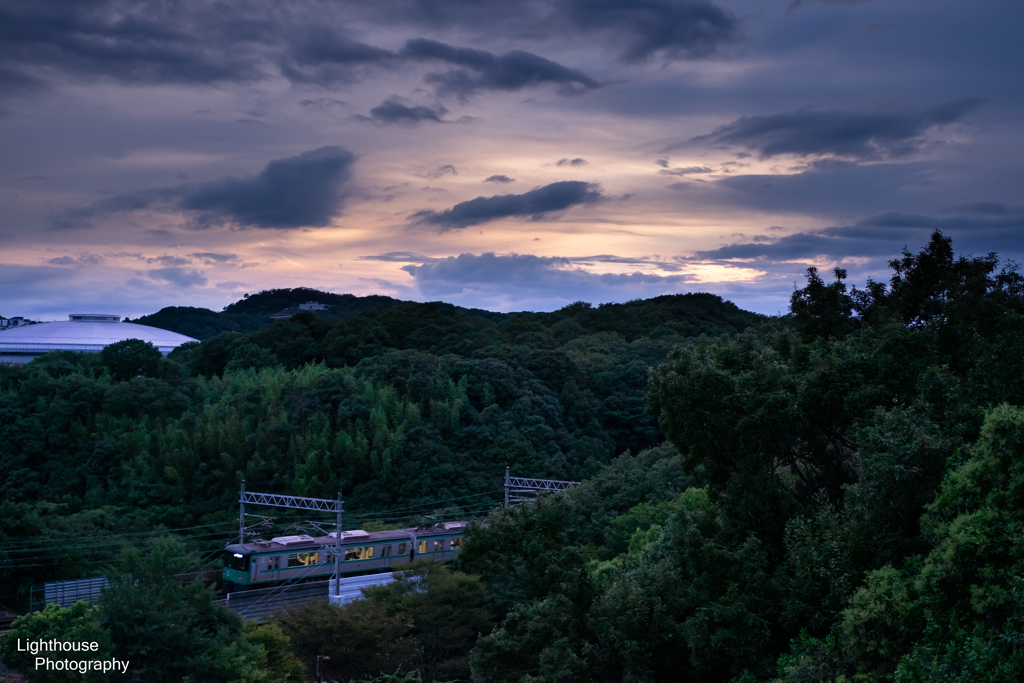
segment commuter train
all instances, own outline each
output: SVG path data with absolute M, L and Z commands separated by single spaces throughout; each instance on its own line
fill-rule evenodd
M 335 532 L 317 538 L 305 535 L 275 537 L 268 541 L 258 540 L 248 543 L 228 545 L 224 551 L 225 565 L 221 576 L 225 592 L 270 585 L 280 582 L 330 578 L 334 574 Z M 379 572 L 418 560 L 453 561 L 462 547 L 466 522 L 446 522 L 434 526 L 375 532 L 359 530 L 342 531 L 340 545 L 340 570 L 342 576 Z

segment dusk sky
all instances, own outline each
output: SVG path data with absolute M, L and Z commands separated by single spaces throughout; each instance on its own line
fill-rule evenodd
M 888 277 L 887 262 L 905 247 L 918 251 L 936 227 L 952 238 L 955 251 L 1024 261 L 1024 3 L 1019 0 L 535 0 L 214 1 L 0 0 L 0 315 L 62 320 L 71 311 L 140 315 L 178 304 L 220 309 L 248 292 L 296 286 L 502 310 L 554 310 L 575 301 L 618 302 L 670 293 L 709 291 L 759 313 L 781 313 L 808 265 L 848 268 L 851 284 Z

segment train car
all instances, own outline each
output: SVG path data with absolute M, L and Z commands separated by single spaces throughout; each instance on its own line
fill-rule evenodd
M 268 541 L 258 540 L 248 543 L 228 545 L 224 551 L 225 565 L 222 574 L 223 590 L 230 591 L 272 585 L 279 582 L 329 578 L 334 575 L 335 532 L 326 536 L 316 537 L 305 535 L 275 537 Z M 376 532 L 357 530 L 343 531 L 340 543 L 340 570 L 342 576 L 380 572 L 419 560 L 453 561 L 462 547 L 466 522 L 446 522 L 435 526 Z

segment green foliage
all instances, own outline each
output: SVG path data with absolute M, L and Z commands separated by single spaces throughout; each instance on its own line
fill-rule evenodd
M 415 670 L 425 682 L 468 679 L 467 655 L 479 636 L 490 631 L 493 625 L 493 615 L 487 603 L 487 596 L 478 577 L 449 571 L 437 563 L 426 562 L 412 565 L 401 572 L 396 581 L 385 586 L 370 587 L 364 590 L 367 601 L 380 605 L 387 614 L 400 617 L 407 628 L 405 636 L 415 644 L 416 655 L 407 668 Z
M 450 681 L 467 679 L 469 674 L 466 658 L 478 635 L 491 629 L 494 621 L 486 603 L 486 595 L 478 578 L 448 570 L 436 563 L 425 562 L 411 565 L 390 585 L 364 588 L 365 598 L 336 607 L 326 603 L 312 603 L 291 609 L 279 616 L 279 621 L 309 673 L 314 673 L 318 656 L 330 657 L 320 663 L 324 677 L 340 680 Z M 386 672 L 394 672 L 394 678 L 389 678 Z
M 779 657 L 777 667 L 778 680 L 782 683 L 847 683 L 848 679 L 844 672 L 849 668 L 849 663 L 843 656 L 838 645 L 837 638 L 833 635 L 826 636 L 823 640 L 811 637 L 806 630 L 802 630 L 796 639 L 792 640 L 789 652 Z M 859 676 L 851 680 L 860 680 Z
M 152 556 L 128 553 L 104 604 L 81 623 L 97 624 L 115 652 L 131 651 L 152 679 L 289 680 L 327 653 L 335 680 L 642 681 L 1015 681 L 1024 648 L 1024 464 L 1024 279 L 992 257 L 954 257 L 950 242 L 937 232 L 923 251 L 894 260 L 891 280 L 848 290 L 841 269 L 829 285 L 812 269 L 788 316 L 766 322 L 710 295 L 681 295 L 599 307 L 580 302 L 549 314 L 495 314 L 450 306 L 338 297 L 324 315 L 303 313 L 271 325 L 241 323 L 321 294 L 277 289 L 250 297 L 224 314 L 239 324 L 171 355 L 147 376 L 118 377 L 100 357 L 64 352 L 49 354 L 24 367 L 0 367 L 1 565 L 7 586 L 97 571 L 105 558 L 66 539 L 90 536 L 101 547 L 120 533 L 228 522 L 239 479 L 253 489 L 330 498 L 344 489 L 347 519 L 376 529 L 411 522 L 376 512 L 406 506 L 440 519 L 494 506 L 504 470 L 584 483 L 531 505 L 493 510 L 486 524 L 473 525 L 459 564 L 480 579 L 429 566 L 342 609 L 316 605 L 281 616 L 281 628 L 244 626 L 214 605 L 205 589 L 156 580 L 177 568 L 182 551 L 160 545 Z M 165 644 L 145 651 L 141 638 L 150 628 L 168 632 Z M 62 556 L 28 556 L 34 543 L 68 548 Z
M 792 316 L 745 332 L 680 346 L 652 373 L 648 403 L 673 446 L 614 461 L 590 482 L 535 507 L 493 515 L 491 527 L 472 531 L 463 564 L 480 573 L 506 614 L 500 627 L 480 641 L 472 657 L 475 674 L 490 680 L 754 681 L 981 680 L 1014 680 L 1020 672 L 1022 507 L 1024 422 L 1020 408 L 997 405 L 1022 402 L 1021 385 L 1005 378 L 1024 376 L 1021 280 L 1012 269 L 995 273 L 995 258 L 953 258 L 948 241 L 937 233 L 921 254 L 905 254 L 889 287 L 869 282 L 866 290 L 848 293 L 841 270 L 831 286 L 809 271 L 808 286 L 794 294 Z M 688 480 L 666 496 L 636 496 L 637 475 L 620 463 L 646 459 L 649 468 L 670 464 Z
M 854 298 L 848 294 L 844 283 L 847 273 L 845 269 L 839 268 L 834 269 L 835 281 L 827 286 L 817 273 L 816 267 L 809 267 L 807 271 L 807 284 L 803 289 L 795 291 L 791 298 L 790 306 L 791 314 L 798 330 L 808 338 L 841 336 L 854 329 L 856 322 L 853 316 L 855 307 Z
M 846 614 L 844 625 L 851 653 L 860 654 L 871 651 L 878 653 L 875 669 L 896 670 L 899 681 L 955 680 L 1015 680 L 1024 665 L 1020 645 L 1024 643 L 1024 561 L 1020 551 L 1024 544 L 1024 469 L 1020 456 L 1024 449 L 1024 409 L 1003 405 L 988 412 L 978 441 L 968 449 L 967 459 L 948 475 L 923 521 L 924 533 L 932 548 L 922 560 L 898 571 L 888 566 L 869 575 L 867 585 L 853 597 L 853 609 Z
M 260 649 L 246 638 L 240 618 L 225 607 L 214 602 L 212 589 L 199 582 L 183 584 L 173 576 L 193 565 L 196 558 L 189 557 L 176 539 L 164 538 L 155 542 L 149 552 L 144 553 L 130 547 L 125 550 L 116 572 L 110 576 L 111 584 L 103 593 L 99 607 L 99 622 L 112 640 L 115 657 L 132 662 L 125 679 L 132 681 L 256 682 L 264 680 L 259 665 Z
M 138 377 L 152 377 L 156 375 L 163 357 L 159 350 L 150 343 L 137 339 L 130 339 L 108 345 L 99 354 L 101 363 L 106 366 L 117 381 L 125 381 Z
M 79 661 L 97 659 L 111 659 L 112 647 L 109 636 L 100 625 L 97 616 L 98 609 L 80 601 L 66 609 L 54 604 L 48 605 L 44 610 L 24 615 L 15 620 L 11 629 L 1 636 L 3 659 L 5 665 L 24 673 L 30 682 L 41 681 L 57 683 L 77 683 L 81 681 L 88 683 L 96 683 L 120 678 L 119 674 L 92 671 L 82 674 L 77 671 L 51 671 L 36 667 L 36 657 L 54 660 L 69 659 Z M 18 640 L 25 646 L 30 642 L 51 640 L 73 643 L 96 644 L 96 649 L 88 652 L 44 652 L 34 655 L 17 647 Z
M 19 617 L 4 638 L 4 663 L 26 674 L 30 681 L 111 681 L 184 682 L 217 681 L 245 683 L 302 682 L 301 665 L 291 652 L 288 638 L 277 625 L 259 626 L 243 623 L 238 616 L 213 600 L 213 590 L 200 582 L 183 583 L 173 575 L 195 564 L 195 560 L 176 538 L 166 537 L 157 539 L 147 553 L 132 547 L 126 547 L 98 606 L 79 602 L 67 609 L 50 604 L 44 610 Z M 47 654 L 39 655 L 65 659 L 111 659 L 128 662 L 128 673 L 85 673 L 36 670 L 33 656 L 14 647 L 17 640 L 56 640 L 70 642 L 96 642 L 95 652 Z
M 7 515 L 0 523 L 6 539 L 29 548 L 72 534 L 95 537 L 230 521 L 240 479 L 252 489 L 332 498 L 343 489 L 349 518 L 358 521 L 362 512 L 415 506 L 432 515 L 459 500 L 476 500 L 473 512 L 484 512 L 496 497 L 504 467 L 558 479 L 579 480 L 596 475 L 616 454 L 640 452 L 662 441 L 644 403 L 649 367 L 690 334 L 737 329 L 759 319 L 709 295 L 684 295 L 599 307 L 574 306 L 551 314 L 489 314 L 443 304 L 373 303 L 351 297 L 328 301 L 308 291 L 290 291 L 289 300 L 319 299 L 348 311 L 337 316 L 302 315 L 248 332 L 244 326 L 177 349 L 142 377 L 138 366 L 119 374 L 108 369 L 102 355 L 55 352 L 24 366 L 0 366 L 0 475 Z M 76 546 L 58 558 L 44 552 L 31 560 L 0 550 L 5 594 L 25 590 L 30 582 L 98 574 L 112 558 L 113 546 Z M 692 483 L 683 472 L 659 464 L 635 502 L 670 499 Z M 619 496 L 619 475 L 634 477 L 645 468 L 623 456 L 594 497 Z M 250 297 L 234 316 L 278 311 L 278 294 Z M 600 512 L 586 532 L 597 546 L 613 513 Z M 148 346 L 143 355 L 159 358 Z
M 247 641 L 258 648 L 257 665 L 261 670 L 267 683 L 301 683 L 305 681 L 303 665 L 291 649 L 291 642 L 279 623 L 273 621 L 259 626 L 253 621 L 246 621 L 243 625 L 243 632 Z

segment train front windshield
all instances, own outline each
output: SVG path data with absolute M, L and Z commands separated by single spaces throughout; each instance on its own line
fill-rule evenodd
M 227 553 L 225 556 L 225 565 L 229 568 L 240 571 L 249 571 L 249 556 L 236 553 Z

